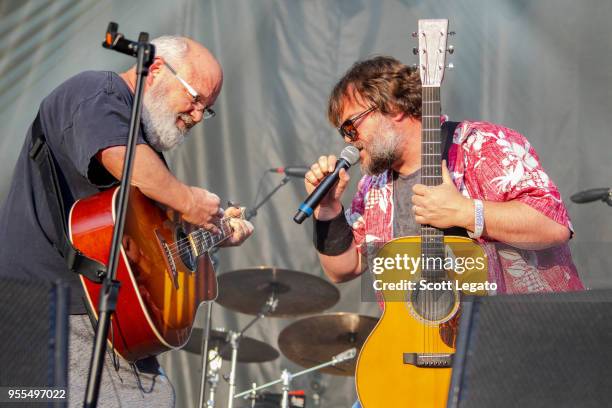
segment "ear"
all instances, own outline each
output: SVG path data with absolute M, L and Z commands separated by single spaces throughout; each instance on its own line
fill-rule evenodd
M 405 119 L 408 115 L 404 112 L 401 111 L 395 114 L 389 115 L 392 121 L 396 122 L 400 122 Z
M 147 78 L 147 84 L 150 85 L 154 82 L 158 75 L 160 75 L 162 71 L 164 65 L 164 61 L 162 57 L 155 57 L 153 62 L 150 66 L 149 68 L 149 72 Z

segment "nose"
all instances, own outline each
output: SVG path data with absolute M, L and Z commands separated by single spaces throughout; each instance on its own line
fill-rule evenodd
M 196 124 L 202 121 L 203 117 L 203 110 L 197 109 L 192 109 L 190 113 L 190 114 Z

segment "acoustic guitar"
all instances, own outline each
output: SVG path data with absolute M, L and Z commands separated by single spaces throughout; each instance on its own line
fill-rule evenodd
M 367 339 L 359 355 L 356 372 L 357 393 L 363 408 L 446 407 L 455 342 L 457 322 L 460 311 L 460 289 L 471 283 L 485 282 L 487 275 L 485 254 L 482 248 L 466 237 L 444 236 L 443 231 L 428 225 L 422 225 L 420 236 L 397 238 L 387 243 L 376 253 L 376 257 L 384 261 L 390 259 L 383 272 L 375 271 L 376 284 L 384 301 L 384 312 L 377 325 Z M 447 50 L 448 20 L 419 20 L 419 62 L 422 87 L 422 104 L 421 183 L 428 186 L 441 185 L 440 88 L 445 68 L 445 57 Z M 392 260 L 417 260 L 413 269 L 407 268 L 405 263 Z M 458 259 L 471 259 L 470 266 L 462 263 L 459 269 Z M 469 294 L 486 294 L 481 290 Z
M 112 316 L 108 339 L 110 349 L 129 362 L 156 355 L 170 349 L 180 348 L 188 341 L 198 307 L 204 301 L 214 300 L 217 296 L 217 281 L 209 252 L 232 234 L 232 229 L 227 218 L 222 220 L 216 234 L 180 221 L 178 214 L 167 210 L 146 197 L 135 187 L 131 187 L 117 271 L 117 279 L 121 284 L 115 312 Z M 73 245 L 87 256 L 107 265 L 115 220 L 115 211 L 118 186 L 76 202 L 72 207 L 69 217 L 69 236 Z M 81 280 L 89 307 L 97 320 L 98 314 L 99 293 L 101 285 L 81 276 Z

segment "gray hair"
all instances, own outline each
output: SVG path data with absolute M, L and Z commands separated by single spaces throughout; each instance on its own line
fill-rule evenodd
M 167 36 L 158 37 L 150 41 L 155 46 L 156 52 L 156 56 L 162 56 L 170 65 L 179 66 L 187 56 L 189 45 L 185 38 L 176 36 Z

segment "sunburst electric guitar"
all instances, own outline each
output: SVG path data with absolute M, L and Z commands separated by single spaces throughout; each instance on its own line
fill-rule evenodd
M 221 221 L 219 233 L 213 233 L 180 221 L 177 214 L 166 210 L 146 197 L 136 187 L 131 187 L 117 271 L 117 280 L 121 282 L 116 310 L 112 317 L 108 338 L 109 347 L 126 360 L 131 362 L 175 348 L 180 348 L 188 341 L 197 309 L 202 302 L 215 299 L 217 295 L 217 282 L 209 251 L 231 235 L 232 229 L 227 218 Z M 76 202 L 72 207 L 69 218 L 69 234 L 73 245 L 87 256 L 107 265 L 115 220 L 115 203 L 119 188 L 113 188 Z M 89 306 L 97 320 L 100 285 L 80 276 Z
M 391 259 L 382 273 L 378 271 L 374 278 L 384 300 L 384 312 L 379 322 L 366 341 L 359 355 L 356 372 L 356 388 L 363 408 L 445 407 L 449 387 L 457 323 L 460 307 L 460 289 L 470 282 L 484 282 L 486 278 L 486 256 L 482 248 L 466 237 L 444 236 L 443 231 L 423 224 L 420 236 L 399 238 L 387 243 L 377 252 L 376 257 L 385 260 Z M 421 183 L 430 186 L 441 185 L 440 88 L 445 66 L 447 48 L 448 20 L 419 20 L 418 48 L 422 93 Z M 404 262 L 394 263 L 399 258 L 420 262 L 413 268 Z

